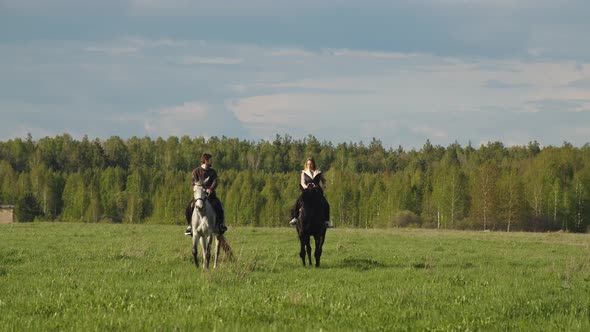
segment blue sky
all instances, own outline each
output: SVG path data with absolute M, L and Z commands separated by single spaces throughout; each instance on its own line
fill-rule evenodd
M 111 137 L 225 136 L 256 141 L 286 134 L 298 139 L 312 135 L 322 141 L 369 143 L 374 136 L 386 147 L 421 147 L 428 138 L 435 144 L 447 145 L 453 142 L 479 144 L 497 140 L 509 145 L 524 145 L 535 139 L 543 145 L 560 145 L 565 141 L 580 146 L 590 141 L 590 1 L 519 0 L 307 1 L 262 0 L 244 1 L 126 0 L 0 0 L 0 140 L 31 135 L 36 139 L 68 133 L 77 138 Z

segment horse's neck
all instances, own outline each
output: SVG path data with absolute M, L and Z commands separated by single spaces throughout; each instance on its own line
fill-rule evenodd
M 202 210 L 199 210 L 195 205 L 195 211 L 198 216 L 199 216 L 200 221 L 204 219 L 203 217 L 207 217 L 207 219 L 210 224 L 213 224 L 215 220 L 212 218 L 215 218 L 215 214 L 211 204 L 209 201 L 205 200 L 204 205 Z

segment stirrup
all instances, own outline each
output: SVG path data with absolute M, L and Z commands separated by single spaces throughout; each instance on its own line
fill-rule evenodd
M 298 220 L 297 218 L 293 218 L 290 222 L 289 220 L 289 224 L 292 226 L 296 225 L 298 221 Z

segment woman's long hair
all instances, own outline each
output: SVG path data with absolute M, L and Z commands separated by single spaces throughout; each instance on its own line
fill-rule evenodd
M 310 157 L 306 159 L 304 166 L 304 170 L 309 170 L 311 169 L 315 171 L 317 169 L 315 161 L 313 157 Z M 308 167 L 307 163 L 310 162 L 311 160 L 311 166 L 314 168 Z

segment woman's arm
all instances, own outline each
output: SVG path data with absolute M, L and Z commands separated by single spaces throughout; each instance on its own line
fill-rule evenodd
M 308 186 L 307 185 L 305 182 L 305 176 L 304 172 L 301 172 L 300 183 L 300 184 L 303 189 L 307 189 Z

